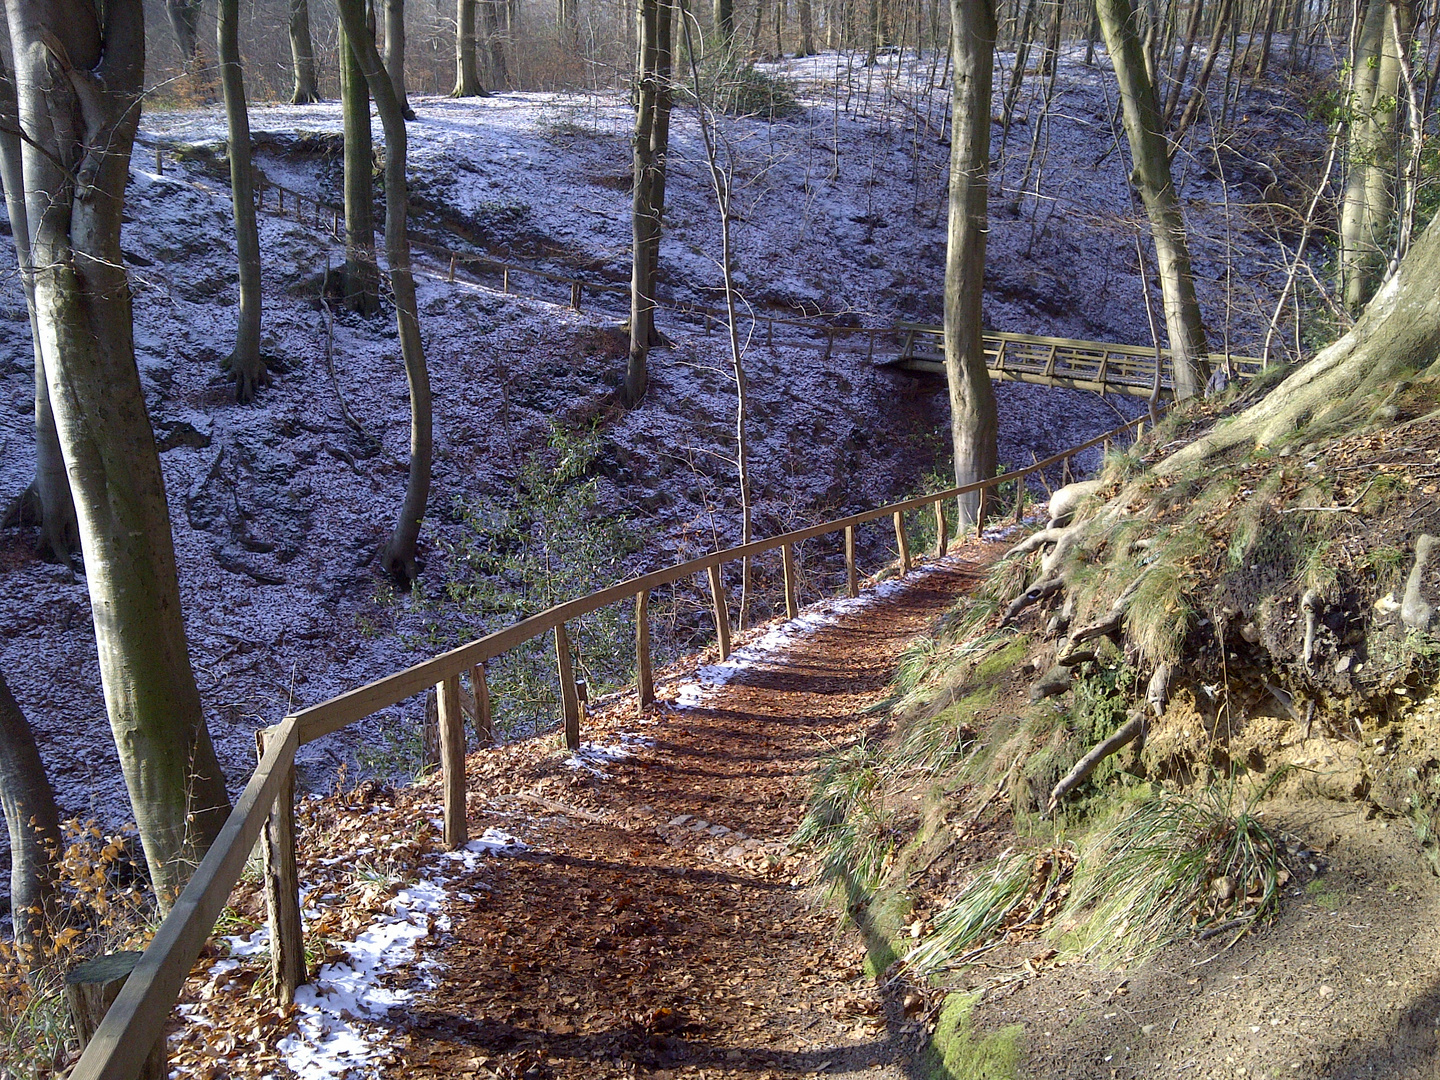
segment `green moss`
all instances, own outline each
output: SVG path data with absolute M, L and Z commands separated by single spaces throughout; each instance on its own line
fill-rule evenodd
M 1337 911 L 1341 904 L 1341 896 L 1331 888 L 1325 880 L 1316 878 L 1306 885 L 1305 891 L 1310 901 L 1326 911 Z
M 1024 661 L 1030 642 L 1029 635 L 1021 635 L 1004 647 L 999 649 L 980 660 L 976 665 L 972 678 L 973 682 L 982 682 L 995 679 L 1008 673 Z
M 1005 1080 L 1018 1077 L 1023 1027 L 1017 1024 L 1008 1025 L 992 1033 L 976 1032 L 971 1015 L 980 995 L 952 993 L 945 999 L 925 1064 L 925 1072 L 931 1080 Z

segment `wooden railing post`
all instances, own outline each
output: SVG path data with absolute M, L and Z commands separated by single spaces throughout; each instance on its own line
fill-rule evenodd
M 787 618 L 795 619 L 799 614 L 796 574 L 794 558 L 793 545 L 786 543 L 782 548 L 782 557 Z
M 556 649 L 566 747 L 574 751 L 580 747 L 580 703 L 574 677 L 570 646 L 564 623 L 558 623 L 555 629 Z
M 510 289 L 509 276 L 510 272 L 508 267 L 502 268 L 502 293 L 508 296 Z
M 712 606 L 722 662 L 728 659 L 731 649 L 728 601 L 722 579 L 719 564 L 708 567 L 708 575 L 712 598 Z
M 641 590 L 636 595 L 636 641 L 637 663 L 637 711 L 642 713 L 654 700 L 653 673 L 652 674 L 650 632 L 648 614 L 648 590 Z
M 853 525 L 847 525 L 844 529 L 844 540 L 847 581 L 847 594 L 851 599 L 859 596 L 856 557 L 855 529 Z
M 1016 500 L 1015 521 L 1017 525 L 1023 523 L 1023 516 L 1026 494 L 1026 485 L 1024 476 L 1021 475 L 1016 477 Z
M 905 528 L 903 511 L 896 511 L 893 516 L 900 566 L 900 572 L 902 576 L 907 575 L 910 571 L 911 567 L 909 546 Z
M 447 677 L 436 687 L 439 710 L 440 745 L 444 810 L 443 814 L 444 842 L 447 848 L 454 850 L 464 846 L 468 839 L 466 804 L 465 747 L 464 716 L 461 708 L 459 673 Z
M 578 280 L 571 283 L 571 306 L 577 312 L 581 311 L 581 284 Z
M 85 1050 L 112 1004 L 143 954 L 135 950 L 101 955 L 76 966 L 65 975 L 64 993 L 81 1053 Z M 165 1080 L 168 1075 L 168 1050 L 166 1037 L 163 1033 L 157 1038 L 134 1080 Z
M 276 997 L 281 1005 L 293 1004 L 296 989 L 306 981 L 302 924 L 300 911 L 294 816 L 294 769 L 292 763 L 285 771 L 267 821 L 261 832 L 264 889 L 270 930 L 270 957 Z M 264 760 L 271 729 L 256 730 L 256 739 L 259 759 Z
M 449 261 L 448 282 L 450 283 L 454 283 L 455 279 L 457 256 L 452 254 Z
M 473 701 L 473 713 L 477 740 L 481 746 L 495 745 L 496 740 L 488 684 L 483 663 L 473 665 L 471 671 L 471 686 Z
M 163 149 L 157 145 L 155 152 L 156 171 L 157 175 L 164 176 L 163 165 Z
M 987 506 L 990 487 L 981 487 L 978 493 L 978 504 L 976 520 L 976 535 L 977 539 L 982 535 L 988 507 Z
M 943 500 L 936 500 L 934 506 L 937 534 L 936 558 L 944 558 L 948 552 L 949 543 L 948 528 L 948 521 L 945 515 Z

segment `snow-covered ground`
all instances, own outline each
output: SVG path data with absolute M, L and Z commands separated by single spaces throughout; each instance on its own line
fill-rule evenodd
M 319 276 L 341 256 L 323 231 L 264 215 L 265 350 L 282 368 L 252 406 L 237 406 L 218 366 L 234 335 L 236 287 L 227 190 L 200 162 L 154 174 L 152 150 L 136 150 L 123 245 L 136 295 L 136 346 L 166 476 L 194 666 L 220 757 L 237 787 L 254 762 L 254 728 L 416 660 L 476 625 L 432 593 L 396 598 L 375 567 L 404 486 L 409 413 L 393 318 L 335 319 L 333 381 L 326 365 L 327 325 L 314 297 Z M 449 549 L 468 538 L 460 506 L 504 510 L 526 457 L 545 446 L 551 424 L 600 430 L 599 513 L 630 516 L 648 545 L 626 565 L 644 569 L 739 538 L 733 463 L 734 390 L 723 335 L 662 315 L 672 347 L 655 352 L 647 401 L 627 413 L 613 399 L 626 360 L 614 310 L 575 311 L 446 280 L 443 266 L 421 263 L 420 312 L 436 401 L 436 477 L 422 543 L 428 581 L 443 581 Z M 763 313 L 816 315 L 868 325 L 939 316 L 944 248 L 945 94 L 916 87 L 930 61 L 859 69 L 831 55 L 781 65 L 798 86 L 801 110 L 782 121 L 721 120 L 735 181 L 737 261 L 746 303 Z M 493 251 L 614 279 L 628 276 L 630 114 L 620 98 L 508 93 L 477 100 L 411 99 L 420 117 L 409 128 L 412 181 L 434 240 L 448 227 Z M 992 209 L 987 317 L 997 329 L 1147 343 L 1150 332 L 1139 290 L 1123 154 L 1114 151 L 1105 73 L 1066 58 L 1050 123 L 1039 133 L 1027 196 L 1018 198 L 1039 106 L 1029 103 L 1010 135 Z M 944 387 L 887 370 L 844 348 L 825 362 L 811 335 L 780 332 L 746 344 L 757 535 L 875 505 L 917 489 L 948 443 Z M 35 729 L 65 811 L 117 823 L 129 817 L 105 717 L 84 582 L 34 559 L 29 534 L 0 533 L 0 666 Z M 661 267 L 668 298 L 715 301 L 717 222 L 694 113 L 676 110 Z M 1255 340 L 1264 303 L 1222 302 L 1224 244 L 1233 239 L 1246 285 L 1262 300 L 1268 288 L 1264 241 L 1198 163 L 1186 164 L 1186 184 L 1201 292 L 1214 337 L 1227 322 L 1236 343 Z M 1000 388 L 1002 460 L 1017 465 L 1086 439 L 1133 415 L 1134 403 L 1005 383 Z M 30 356 L 24 301 L 13 275 L 0 282 L 0 502 L 19 494 L 33 471 Z M 301 152 L 301 136 L 339 132 L 337 105 L 253 107 L 259 165 L 273 181 L 329 198 L 338 176 L 333 157 Z M 417 724 L 422 706 L 412 702 L 372 718 L 344 737 L 305 748 L 303 777 L 319 785 L 360 743 L 383 748 L 393 729 Z M 213 143 L 224 135 L 221 112 L 146 114 L 143 144 Z M 861 537 L 873 565 L 885 555 L 885 529 Z M 344 422 L 340 396 L 380 450 Z

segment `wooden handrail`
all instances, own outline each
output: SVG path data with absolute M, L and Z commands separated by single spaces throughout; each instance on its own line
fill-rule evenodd
M 287 717 L 273 729 L 264 755 L 221 831 L 128 978 L 70 1075 L 71 1080 L 133 1080 L 162 1032 L 187 975 L 209 937 L 250 854 L 284 780 L 293 765 L 297 726 L 293 717 Z

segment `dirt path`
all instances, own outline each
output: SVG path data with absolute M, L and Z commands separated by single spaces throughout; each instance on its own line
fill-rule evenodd
M 901 649 L 976 580 L 977 565 L 952 557 L 945 566 L 914 576 L 913 584 L 801 639 L 782 654 L 742 667 L 727 685 L 702 691 L 699 705 L 678 706 L 684 676 L 672 672 L 657 691 L 662 700 L 642 727 L 631 716 L 595 717 L 586 729 L 637 731 L 654 744 L 629 760 L 603 765 L 604 777 L 566 767 L 562 754 L 509 749 L 471 757 L 471 833 L 493 826 L 516 835 L 532 848 L 518 857 L 485 861 L 473 874 L 452 881 L 451 934 L 438 939 L 428 958 L 442 965 L 443 985 L 430 991 L 397 1032 L 397 1076 L 525 1077 L 714 1075 L 904 1075 L 920 1029 L 892 1005 L 889 1018 L 871 979 L 862 974 L 863 948 L 853 930 L 837 932 L 834 908 L 817 908 L 785 854 L 784 842 L 796 827 L 817 758 L 864 729 L 864 710 L 883 694 Z

